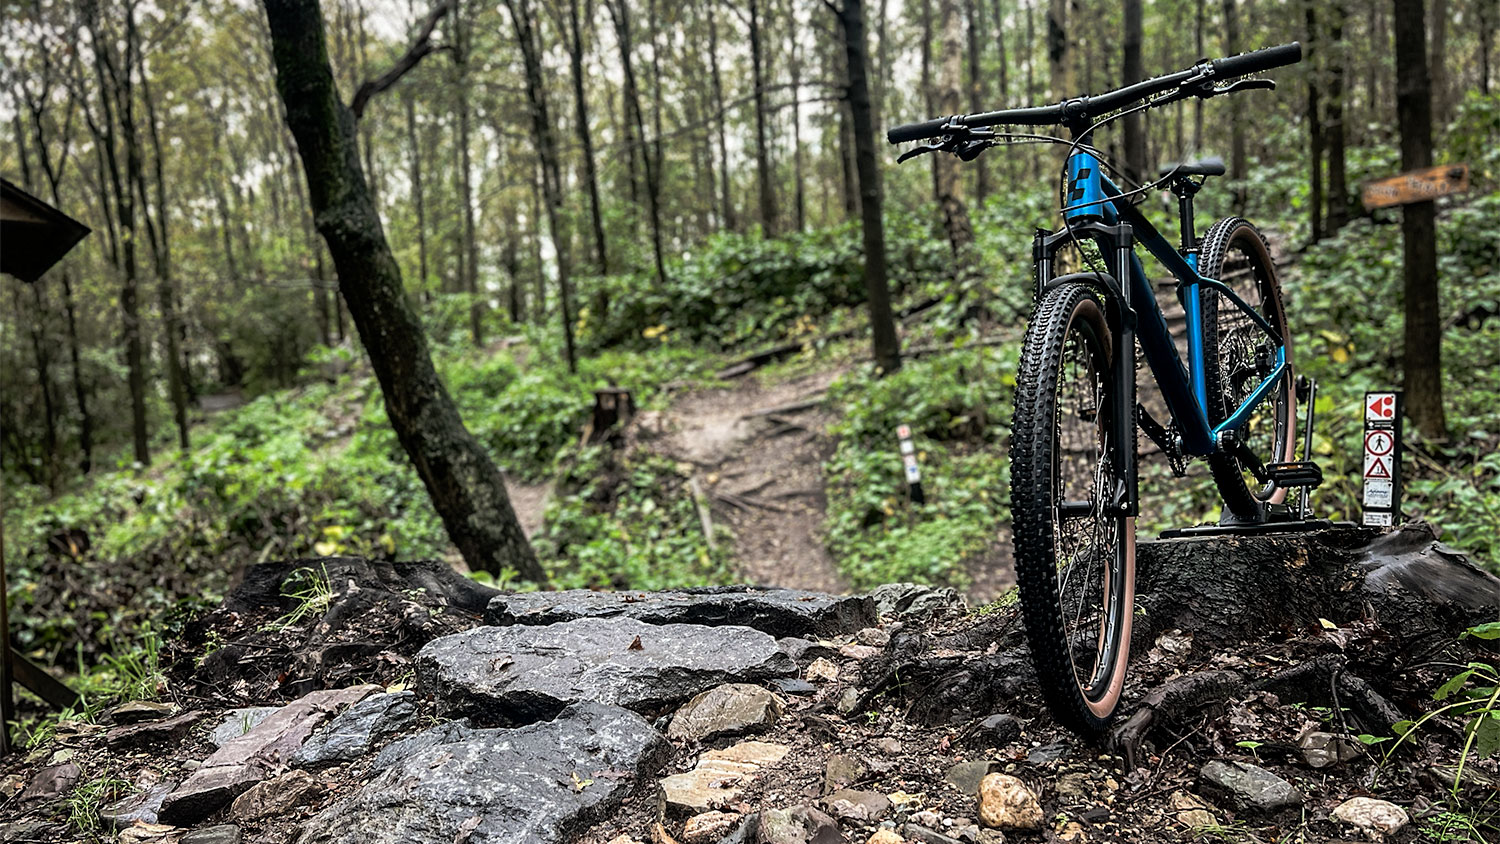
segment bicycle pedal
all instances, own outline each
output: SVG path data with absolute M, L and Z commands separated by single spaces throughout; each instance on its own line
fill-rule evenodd
M 1300 487 L 1310 489 L 1319 487 L 1323 480 L 1322 470 L 1315 461 L 1292 461 L 1288 462 L 1267 464 L 1265 468 L 1268 479 L 1275 482 L 1277 486 L 1285 488 Z

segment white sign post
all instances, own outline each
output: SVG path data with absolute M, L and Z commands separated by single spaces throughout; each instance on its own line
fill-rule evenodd
M 1401 392 L 1367 392 L 1364 399 L 1364 432 L 1362 486 L 1363 524 L 1369 526 L 1391 526 L 1400 521 L 1401 463 Z

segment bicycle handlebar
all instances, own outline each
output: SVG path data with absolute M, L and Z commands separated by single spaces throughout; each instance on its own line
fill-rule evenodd
M 1142 81 L 1093 97 L 1081 97 L 1046 106 L 1011 109 L 941 118 L 894 127 L 886 133 L 890 144 L 940 137 L 944 128 L 954 124 L 974 128 L 1002 125 L 1043 126 L 1079 123 L 1092 120 L 1177 87 L 1195 78 L 1204 80 L 1242 76 L 1296 63 L 1302 59 L 1301 43 L 1293 42 L 1236 56 L 1207 61 L 1178 72 Z M 1206 87 L 1196 92 L 1201 96 L 1212 96 L 1212 87 Z

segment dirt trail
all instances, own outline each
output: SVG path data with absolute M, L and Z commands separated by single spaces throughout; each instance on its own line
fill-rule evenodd
M 708 501 L 713 522 L 728 525 L 734 533 L 740 580 L 753 583 L 832 592 L 847 592 L 848 586 L 826 551 L 822 528 L 826 510 L 821 466 L 835 448 L 826 428 L 835 416 L 818 402 L 829 385 L 844 369 L 834 368 L 766 386 L 753 375 L 737 381 L 733 387 L 688 393 L 666 411 L 642 413 L 634 427 L 642 445 L 696 467 L 694 478 Z

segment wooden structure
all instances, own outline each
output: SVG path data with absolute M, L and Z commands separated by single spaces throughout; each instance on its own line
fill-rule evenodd
M 1466 163 L 1425 168 L 1366 183 L 1362 190 L 1362 203 L 1367 210 L 1403 205 L 1433 200 L 1438 197 L 1465 192 L 1469 187 L 1469 168 Z
M 34 283 L 91 231 L 88 227 L 8 181 L 0 177 L 0 273 L 11 275 L 25 283 Z M 3 525 L 0 521 L 0 634 L 4 635 L 0 643 L 0 753 L 8 753 L 12 748 L 8 725 L 15 720 L 14 684 L 19 683 L 49 704 L 64 710 L 78 703 L 79 695 L 11 647 L 8 611 L 8 587 L 5 569 Z

